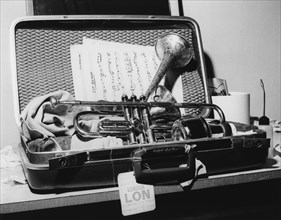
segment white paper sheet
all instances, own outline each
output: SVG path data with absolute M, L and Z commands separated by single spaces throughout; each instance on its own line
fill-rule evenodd
M 125 94 L 130 97 L 133 94 L 138 97 L 145 93 L 156 72 L 161 61 L 157 58 L 154 47 L 104 41 L 86 38 L 83 38 L 83 45 L 75 45 L 71 46 L 71 61 L 75 95 L 76 99 L 88 101 L 102 100 L 115 101 L 121 101 L 121 97 Z

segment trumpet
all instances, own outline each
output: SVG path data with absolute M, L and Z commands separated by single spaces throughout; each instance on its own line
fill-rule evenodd
M 121 138 L 129 144 L 155 143 L 160 141 L 179 140 L 179 129 L 175 129 L 177 125 L 181 125 L 181 135 L 185 139 L 193 137 L 187 135 L 183 130 L 187 130 L 186 125 L 195 124 L 185 122 L 190 121 L 188 116 L 187 118 L 180 116 L 171 120 L 171 124 L 159 124 L 151 115 L 150 110 L 156 107 L 160 107 L 166 109 L 189 108 L 212 109 L 216 111 L 220 117 L 220 124 L 225 124 L 225 117 L 223 111 L 216 104 L 202 103 L 188 103 L 166 102 L 147 102 L 145 97 L 141 96 L 139 99 L 134 96 L 129 99 L 126 96 L 121 102 L 101 101 L 81 101 L 77 100 L 69 101 L 60 101 L 53 97 L 50 98 L 51 107 L 55 108 L 59 105 L 78 105 L 89 106 L 93 108 L 106 106 L 111 108 L 107 112 L 93 111 L 83 111 L 77 114 L 73 121 L 74 127 L 78 134 L 86 138 L 97 138 L 110 135 Z M 94 114 L 99 116 L 100 120 L 97 125 L 97 132 L 90 132 L 84 129 L 80 126 L 79 119 L 88 114 Z M 205 129 L 207 135 L 197 135 L 196 138 L 201 137 L 209 137 L 210 129 L 203 118 L 200 118 L 201 123 L 194 119 L 193 121 L 197 123 L 197 126 L 192 126 L 195 128 L 193 134 L 195 133 L 198 128 Z M 117 119 L 111 119 L 112 116 L 117 116 Z M 166 116 L 161 112 L 161 118 Z M 121 107 L 122 111 L 115 109 L 120 109 Z
M 93 111 L 87 112 L 79 112 L 74 119 L 73 124 L 75 129 L 79 135 L 85 138 L 97 138 L 110 135 L 121 138 L 131 144 L 153 143 L 161 141 L 174 140 L 178 140 L 191 138 L 210 137 L 211 129 L 207 122 L 202 117 L 192 118 L 185 116 L 181 116 L 180 108 L 189 108 L 212 109 L 216 111 L 220 117 L 220 124 L 225 124 L 225 119 L 224 114 L 220 108 L 214 104 L 200 103 L 178 103 L 167 89 L 163 86 L 159 84 L 162 79 L 165 75 L 169 68 L 178 68 L 186 66 L 192 58 L 192 49 L 188 42 L 180 35 L 171 33 L 162 36 L 156 41 L 155 48 L 157 56 L 162 60 L 158 69 L 145 94 L 138 98 L 134 95 L 129 98 L 125 95 L 122 97 L 120 102 L 103 101 L 81 101 L 77 100 L 71 101 L 61 101 L 51 97 L 50 102 L 53 109 L 58 105 L 79 105 L 90 106 Z M 84 128 L 79 121 L 84 117 L 90 115 L 95 115 L 99 118 L 94 131 Z M 154 101 L 148 101 L 152 96 Z M 151 95 L 155 92 L 154 96 Z

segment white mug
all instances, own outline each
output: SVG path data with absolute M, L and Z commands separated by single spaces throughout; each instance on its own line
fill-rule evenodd
M 212 96 L 212 102 L 220 107 L 224 113 L 226 121 L 238 122 L 241 123 L 246 124 L 250 124 L 250 95 L 249 93 L 241 92 L 229 92 L 230 95 L 226 96 Z M 219 120 L 219 117 L 217 113 L 215 111 L 214 117 Z

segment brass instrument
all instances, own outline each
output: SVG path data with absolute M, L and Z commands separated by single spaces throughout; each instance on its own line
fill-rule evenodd
M 148 99 L 152 93 L 157 87 L 169 68 L 174 67 L 174 68 L 178 68 L 186 66 L 190 61 L 192 58 L 192 50 L 189 44 L 181 35 L 177 34 L 168 34 L 161 36 L 157 41 L 155 47 L 156 52 L 157 56 L 161 59 L 161 62 L 159 67 L 152 81 L 145 94 L 145 97 Z
M 111 107 L 112 110 L 106 113 L 101 114 L 98 112 L 80 112 L 74 119 L 74 126 L 78 134 L 87 138 L 97 138 L 110 135 L 122 138 L 123 140 L 128 141 L 128 144 L 143 143 L 151 143 L 159 141 L 159 137 L 157 138 L 154 136 L 158 133 L 164 133 L 169 132 L 169 138 L 165 138 L 161 141 L 177 140 L 180 138 L 173 137 L 173 129 L 178 132 L 178 129 L 174 129 L 176 125 L 181 125 L 181 127 L 186 130 L 186 125 L 197 121 L 197 127 L 194 131 L 196 134 L 196 129 L 203 126 L 206 134 L 211 132 L 209 127 L 206 123 L 203 118 L 199 119 L 203 122 L 200 124 L 196 118 L 192 120 L 184 116 L 172 122 L 172 124 L 168 124 L 162 125 L 152 121 L 149 109 L 156 107 L 173 109 L 174 108 L 199 108 L 204 109 L 208 108 L 216 111 L 220 117 L 220 124 L 225 124 L 225 119 L 223 111 L 216 105 L 205 103 L 183 103 L 161 102 L 150 102 L 142 101 L 146 98 L 141 96 L 141 99 L 136 99 L 135 96 L 133 101 L 129 99 L 126 101 L 115 102 L 105 101 L 81 101 L 77 100 L 71 101 L 60 101 L 53 98 L 50 99 L 51 104 L 54 108 L 58 105 L 82 105 L 94 107 L 105 106 Z M 99 114 L 101 120 L 98 123 L 97 132 L 90 132 L 83 129 L 79 124 L 79 118 L 87 114 Z M 121 117 L 116 120 L 102 119 L 108 116 L 115 116 Z M 116 111 L 117 107 L 122 108 L 124 114 L 120 114 L 120 110 Z M 135 112 L 137 108 L 138 112 L 138 118 L 136 123 Z M 210 137 L 210 135 L 202 135 L 199 137 Z M 183 138 L 193 138 L 187 135 Z M 189 123 L 185 122 L 189 119 Z M 138 137 L 141 133 L 141 138 Z M 162 132 L 158 131 L 162 130 Z
M 94 111 L 78 113 L 74 119 L 74 127 L 79 135 L 85 138 L 97 138 L 110 135 L 121 138 L 129 144 L 144 143 L 151 143 L 163 141 L 188 139 L 191 138 L 198 138 L 211 137 L 212 129 L 215 125 L 210 126 L 202 117 L 195 118 L 181 115 L 180 108 L 199 108 L 203 109 L 208 108 L 216 110 L 220 118 L 220 124 L 225 124 L 225 118 L 221 109 L 217 106 L 213 104 L 183 103 L 177 103 L 171 93 L 163 86 L 159 84 L 169 68 L 174 67 L 178 68 L 186 66 L 190 61 L 192 57 L 192 51 L 188 42 L 181 36 L 177 34 L 166 34 L 158 39 L 155 46 L 156 52 L 161 61 L 159 68 L 148 89 L 139 99 L 134 95 L 129 98 L 125 95 L 122 97 L 120 102 L 102 101 L 81 101 L 77 100 L 71 101 L 61 101 L 51 98 L 51 106 L 62 105 L 84 105 L 91 106 Z M 85 116 L 93 114 L 99 117 L 95 131 L 90 131 L 84 128 L 79 121 Z M 154 91 L 153 101 L 148 101 L 149 98 Z M 109 110 L 105 110 L 101 111 L 96 109 L 106 109 L 107 106 Z

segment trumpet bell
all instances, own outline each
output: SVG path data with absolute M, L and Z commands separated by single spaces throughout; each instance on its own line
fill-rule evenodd
M 172 63 L 171 67 L 178 68 L 186 66 L 190 61 L 192 58 L 192 50 L 188 42 L 181 36 L 173 33 L 174 34 L 168 34 L 163 36 L 158 39 L 155 45 L 155 49 L 157 56 L 161 59 L 159 60 L 163 60 L 166 54 L 166 53 L 170 54 L 175 58 Z M 164 60 L 164 62 L 168 62 L 170 61 Z
M 190 61 L 192 58 L 192 49 L 188 42 L 181 36 L 177 34 L 167 34 L 162 36 L 156 41 L 155 48 L 157 55 L 161 61 L 160 65 L 145 94 L 145 96 L 148 100 L 149 97 L 154 91 L 157 87 L 169 68 L 178 68 L 186 66 Z

